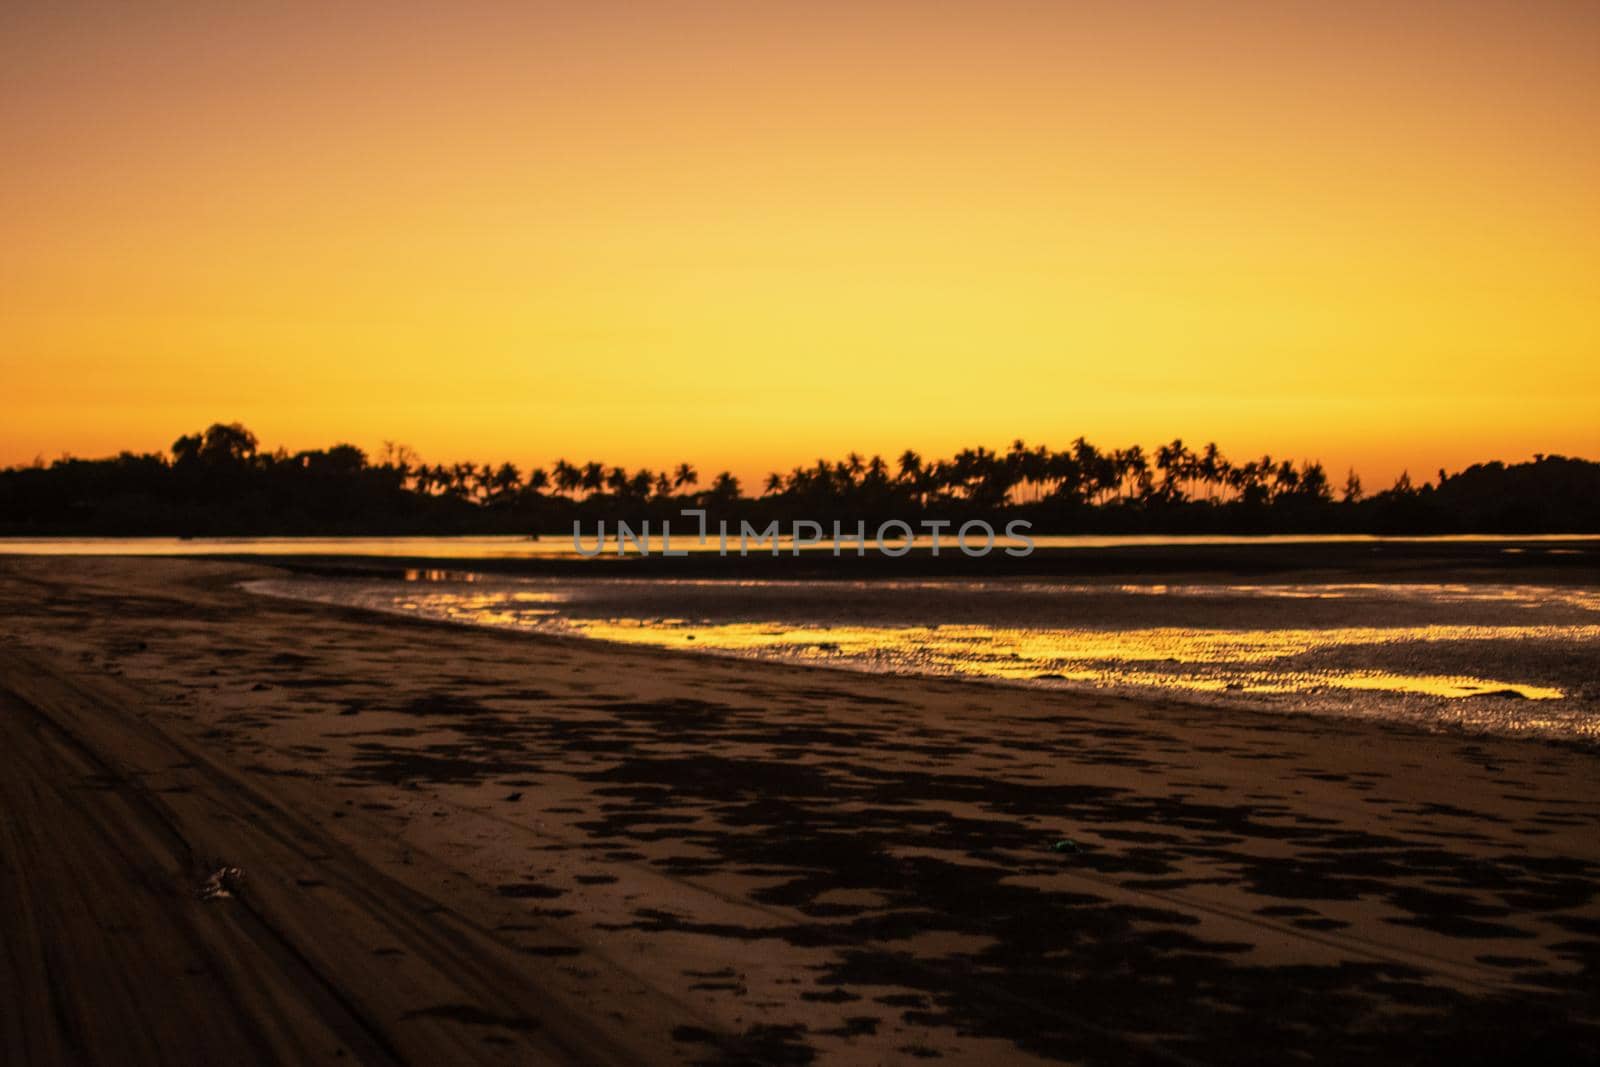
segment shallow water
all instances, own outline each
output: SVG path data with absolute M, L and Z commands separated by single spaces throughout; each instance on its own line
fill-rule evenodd
M 1574 738 L 1600 738 L 1600 590 L 1513 584 L 1083 584 L 976 580 L 839 582 L 516 579 L 436 571 L 412 571 L 407 580 L 273 579 L 248 583 L 256 592 L 361 607 L 450 622 L 536 631 L 708 653 L 817 664 L 871 672 L 971 677 L 1040 686 L 1183 695 L 1186 699 L 1308 713 L 1367 716 L 1488 731 Z
M 276 556 L 353 556 L 357 557 L 468 560 L 580 558 L 571 535 L 547 535 L 537 539 L 518 535 L 488 536 L 284 537 L 0 537 L 0 555 L 100 555 L 135 556 L 244 555 Z M 1456 535 L 1396 538 L 1332 533 L 1328 535 L 1037 535 L 1032 538 L 1036 549 L 1088 549 L 1177 546 L 1230 546 L 1411 543 L 1468 544 L 1507 542 L 1506 553 L 1542 552 L 1555 555 L 1572 552 L 1558 543 L 1600 542 L 1598 535 L 1526 535 L 1509 538 L 1496 535 Z M 672 544 L 674 552 L 714 553 L 722 550 L 714 536 L 703 544 L 675 535 Z M 593 527 L 585 525 L 581 542 L 591 553 L 597 543 Z M 614 530 L 609 527 L 603 555 L 618 556 Z M 833 554 L 831 539 L 803 551 L 821 554 Z M 794 550 L 791 539 L 780 541 L 785 556 Z M 651 551 L 660 555 L 661 544 L 658 530 Z M 851 542 L 840 549 L 845 556 L 857 553 Z M 916 540 L 916 547 L 927 549 L 931 542 L 925 537 Z M 636 545 L 627 541 L 624 554 L 637 554 Z M 946 554 L 956 554 L 946 535 Z M 997 553 L 1005 546 L 997 541 Z

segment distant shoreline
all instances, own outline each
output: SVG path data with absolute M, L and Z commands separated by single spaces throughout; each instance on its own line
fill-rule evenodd
M 1196 451 L 1177 439 L 1147 453 L 1138 445 L 1104 451 L 1080 437 L 1065 451 L 1017 441 L 1003 454 L 979 446 L 945 459 L 927 459 L 909 449 L 893 462 L 856 454 L 770 475 L 758 491 L 724 471 L 702 488 L 694 465 L 683 463 L 674 471 L 628 470 L 593 461 L 522 471 L 515 463 L 427 465 L 402 446 L 389 447 L 377 463 L 348 443 L 299 453 L 265 450 L 243 424 L 217 424 L 177 439 L 168 453 L 125 453 L 101 460 L 62 457 L 51 464 L 0 469 L 0 534 L 21 535 L 311 536 L 354 533 L 569 535 L 575 523 L 681 524 L 686 513 L 715 524 L 820 528 L 983 523 L 1002 529 L 1017 521 L 1036 535 L 1442 534 L 1600 532 L 1600 462 L 1542 453 L 1525 462 L 1484 461 L 1421 483 L 1404 473 L 1388 488 L 1368 493 L 1353 470 L 1338 493 L 1320 462 L 1255 458 L 1235 463 L 1210 444 Z
M 919 552 L 895 560 L 877 556 L 832 555 L 824 550 L 805 555 L 726 557 L 700 553 L 680 558 L 603 557 L 590 560 L 560 557 L 472 558 L 431 555 L 372 557 L 315 554 L 273 556 L 273 564 L 306 571 L 359 573 L 410 568 L 471 568 L 489 573 L 582 577 L 613 577 L 841 580 L 909 578 L 1068 578 L 1100 580 L 1178 576 L 1200 581 L 1288 575 L 1353 576 L 1369 581 L 1440 580 L 1600 584 L 1600 537 L 1530 541 L 1516 538 L 1475 541 L 1404 539 L 1374 541 L 1132 545 L 1084 548 L 1041 547 L 1025 559 L 944 555 L 936 559 Z M 216 559 L 261 560 L 259 556 L 221 552 L 205 554 Z M 1536 546 L 1539 551 L 1505 552 L 1522 544 Z

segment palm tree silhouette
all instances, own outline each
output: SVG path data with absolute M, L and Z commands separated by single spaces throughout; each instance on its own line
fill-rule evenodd
M 452 495 L 461 499 L 471 499 L 472 489 L 476 479 L 476 464 L 469 462 L 453 464 L 451 470 L 451 481 L 447 491 Z
M 687 461 L 663 472 L 557 459 L 548 471 L 537 467 L 524 478 L 515 463 L 422 464 L 408 448 L 386 442 L 380 463 L 372 463 L 353 445 L 338 445 L 319 451 L 259 453 L 255 436 L 242 426 L 218 424 L 173 442 L 170 464 L 163 456 L 148 457 L 159 467 L 183 471 L 184 485 L 216 495 L 219 486 L 246 484 L 259 472 L 305 472 L 319 479 L 320 494 L 343 479 L 362 479 L 368 491 L 409 493 L 420 501 L 445 497 L 451 507 L 434 506 L 413 516 L 460 514 L 459 504 L 488 508 L 533 503 L 551 489 L 568 503 L 638 508 L 650 501 L 652 513 L 675 495 L 725 504 L 748 501 L 758 516 L 786 516 L 803 507 L 819 515 L 884 514 L 889 507 L 925 512 L 931 508 L 953 509 L 956 514 L 1015 507 L 1048 521 L 1071 521 L 1080 508 L 1119 510 L 1139 505 L 1206 506 L 1241 515 L 1283 504 L 1291 522 L 1305 522 L 1318 513 L 1306 509 L 1336 497 L 1321 462 L 1275 459 L 1269 455 L 1238 463 L 1228 460 L 1214 441 L 1195 451 L 1177 437 L 1146 453 L 1140 444 L 1103 450 L 1081 436 L 1060 452 L 1018 437 L 999 453 L 979 444 L 935 460 L 908 448 L 892 461 L 852 451 L 837 459 L 820 457 L 812 464 L 766 475 L 760 494 L 742 497 L 738 478 L 723 470 L 701 494 L 697 469 Z M 1354 469 L 1348 471 L 1339 505 L 1353 508 L 1367 499 Z M 1402 482 L 1366 504 L 1427 491 Z M 564 515 L 558 506 L 531 509 L 544 522 Z M 1182 512 L 1158 521 L 1188 521 Z
M 582 482 L 582 473 L 576 466 L 562 457 L 556 461 L 553 468 L 553 481 L 558 492 L 564 495 L 571 496 L 581 488 Z
M 590 461 L 582 467 L 581 485 L 588 496 L 592 496 L 604 489 L 606 473 L 604 467 L 600 462 Z
M 1148 498 L 1152 491 L 1152 481 L 1149 462 L 1141 446 L 1135 444 L 1126 449 L 1117 451 L 1114 457 L 1114 464 L 1118 499 Z
M 922 458 L 915 450 L 907 449 L 898 458 L 899 477 L 902 481 L 914 483 L 922 473 Z
M 605 476 L 605 486 L 613 495 L 621 496 L 626 493 L 629 483 L 629 475 L 625 469 L 619 466 L 612 468 Z
M 1223 483 L 1228 466 L 1228 462 L 1221 454 L 1215 442 L 1208 442 L 1197 460 L 1197 470 L 1202 483 L 1206 488 L 1206 497 L 1208 501 L 1214 501 L 1216 495 L 1216 491 Z
M 718 474 L 713 481 L 710 491 L 711 496 L 722 503 L 731 503 L 739 498 L 740 492 L 740 483 L 730 472 L 724 471 Z
M 474 468 L 472 482 L 472 491 L 475 499 L 481 503 L 487 503 L 492 499 L 495 473 L 494 466 L 490 463 L 485 463 Z
M 494 470 L 489 480 L 489 495 L 492 500 L 502 502 L 513 498 L 521 488 L 522 481 L 519 469 L 513 463 L 507 462 Z M 484 470 L 489 471 L 489 466 L 485 465 Z
M 1184 500 L 1184 493 L 1180 483 L 1185 473 L 1185 462 L 1188 452 L 1181 439 L 1174 439 L 1171 443 L 1158 446 L 1155 456 L 1155 466 L 1161 473 L 1161 481 L 1159 490 L 1156 496 L 1165 501 L 1174 502 Z

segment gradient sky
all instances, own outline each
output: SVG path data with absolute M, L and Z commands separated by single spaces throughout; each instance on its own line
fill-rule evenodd
M 163 447 L 213 420 L 244 420 L 271 446 L 406 441 L 430 461 L 590 459 L 656 467 L 683 459 L 749 477 L 848 450 L 939 454 L 974 443 L 1218 441 L 1229 454 L 1279 453 L 1357 467 L 1373 487 L 1397 474 L 1550 451 L 1600 458 L 1600 3 L 1505 3 L 607 3 L 538 5 L 6 5 L 0 17 L 0 463 Z

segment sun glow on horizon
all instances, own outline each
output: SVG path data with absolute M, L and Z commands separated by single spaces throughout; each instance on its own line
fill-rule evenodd
M 0 13 L 0 372 L 6 396 L 0 462 L 158 448 L 215 420 L 243 420 L 271 447 L 405 441 L 430 461 L 505 459 L 544 466 L 556 457 L 662 468 L 684 459 L 746 479 L 850 451 L 942 455 L 976 443 L 1217 441 L 1229 455 L 1287 454 L 1359 469 L 1373 488 L 1399 473 L 1542 452 L 1600 456 L 1600 8 L 1570 4 L 1162 4 L 1133 13 L 1114 5 L 876 3 L 846 7 L 731 4 L 483 6 L 447 14 L 414 5 L 221 10 L 205 4 L 126 14 L 89 7 Z

